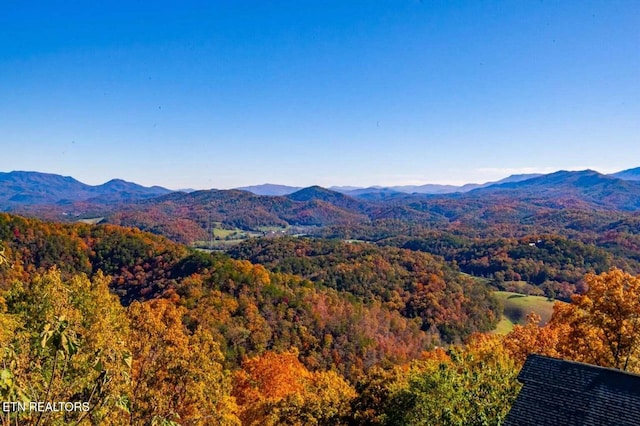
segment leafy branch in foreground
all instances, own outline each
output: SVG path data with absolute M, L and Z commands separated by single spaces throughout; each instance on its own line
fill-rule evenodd
M 6 372 L 4 378 L 11 377 L 13 389 L 0 386 L 0 396 L 3 400 L 14 401 L 17 394 L 24 400 L 36 402 L 87 402 L 89 407 L 85 410 L 22 412 L 17 411 L 11 414 L 15 421 L 33 425 L 86 424 L 98 422 L 107 425 L 122 424 L 124 412 L 114 404 L 121 396 L 127 393 L 130 381 L 130 371 L 123 359 L 127 355 L 126 339 L 128 332 L 128 323 L 124 310 L 116 298 L 109 293 L 107 278 L 98 273 L 92 281 L 80 274 L 64 282 L 58 270 L 54 269 L 26 283 L 15 281 L 4 294 L 5 306 L 0 312 L 0 323 L 12 325 L 13 333 L 2 342 L 4 347 L 13 349 L 0 354 Z

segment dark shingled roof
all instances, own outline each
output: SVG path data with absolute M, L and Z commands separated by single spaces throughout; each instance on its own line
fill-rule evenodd
M 547 425 L 624 426 L 640 426 L 640 376 L 617 370 L 530 354 L 517 379 L 524 385 L 505 421 L 506 426 L 524 425 L 541 426 Z

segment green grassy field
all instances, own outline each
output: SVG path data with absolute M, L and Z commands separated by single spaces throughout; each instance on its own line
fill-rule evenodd
M 238 228 L 229 229 L 220 222 L 211 222 L 212 239 L 208 240 L 197 240 L 192 243 L 193 247 L 206 251 L 225 251 L 232 247 L 241 243 L 249 238 L 261 237 L 270 232 L 279 233 L 285 233 L 290 227 L 267 226 L 258 228 L 254 231 L 249 231 Z
M 242 230 L 238 229 L 233 229 L 233 230 L 218 228 L 213 228 L 212 230 L 214 238 L 218 238 L 223 239 L 232 236 L 238 236 L 246 234 Z
M 263 226 L 257 228 L 258 231 L 267 233 L 270 232 L 285 232 L 291 227 L 287 226 L 285 227 L 273 226 Z
M 80 219 L 76 222 L 83 223 L 93 225 L 95 225 L 103 221 L 104 219 L 104 217 L 95 217 L 97 218 L 92 218 Z
M 546 297 L 540 296 L 528 296 L 516 293 L 501 291 L 493 292 L 503 305 L 504 309 L 503 317 L 498 324 L 494 333 L 501 334 L 509 333 L 515 324 L 522 324 L 526 323 L 526 318 L 529 313 L 534 312 L 538 314 L 541 318 L 541 325 L 546 324 L 549 320 L 553 311 L 553 305 L 556 301 L 549 301 Z

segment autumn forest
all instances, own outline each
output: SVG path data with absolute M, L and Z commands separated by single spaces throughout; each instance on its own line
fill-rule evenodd
M 640 217 L 629 205 L 632 195 L 595 197 L 594 191 L 617 184 L 636 190 L 633 184 L 587 173 L 592 182 L 587 192 L 568 175 L 566 196 L 560 197 L 527 187 L 467 195 L 432 196 L 375 194 L 354 197 L 315 187 L 287 196 L 259 196 L 242 191 L 207 191 L 146 195 L 133 201 L 124 199 L 22 204 L 0 215 L 0 401 L 13 402 L 0 412 L 4 425 L 502 425 L 522 385 L 515 379 L 528 355 L 534 353 L 640 373 Z M 547 317 L 532 306 L 514 317 L 504 301 L 514 297 L 535 298 L 552 306 Z M 52 402 L 54 410 L 26 410 L 32 401 Z M 68 401 L 82 403 L 78 409 L 54 409 Z

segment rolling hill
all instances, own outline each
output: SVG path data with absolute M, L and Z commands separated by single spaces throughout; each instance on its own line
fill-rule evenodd
M 113 212 L 108 218 L 110 222 L 121 225 L 138 227 L 152 232 L 165 234 L 179 241 L 188 243 L 208 237 L 207 230 L 211 223 L 219 222 L 226 226 L 248 230 L 257 230 L 262 227 L 308 226 L 313 227 L 368 222 L 368 216 L 356 207 L 366 207 L 362 202 L 332 191 L 310 187 L 309 191 L 292 194 L 288 197 L 274 196 L 261 196 L 239 190 L 206 190 L 189 193 L 172 193 L 164 196 L 125 205 Z

